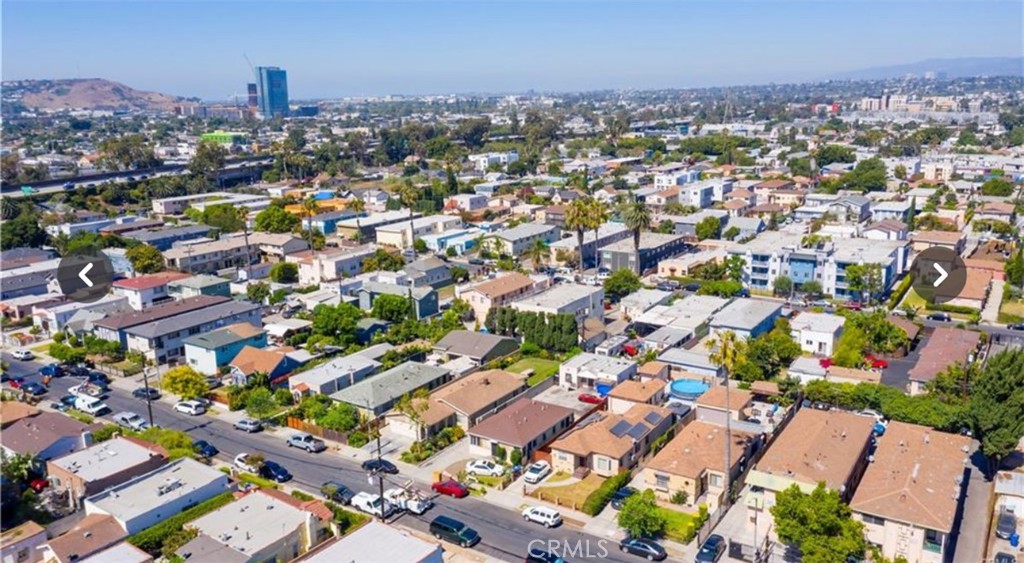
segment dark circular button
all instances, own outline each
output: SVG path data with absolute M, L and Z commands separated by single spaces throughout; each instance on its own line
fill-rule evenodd
M 91 247 L 86 247 L 72 251 L 61 259 L 57 271 L 57 279 L 61 292 L 68 298 L 77 302 L 90 303 L 98 300 L 108 293 L 113 283 L 114 271 L 112 264 L 108 257 L 98 249 Z
M 926 250 L 917 255 L 911 268 L 912 286 L 917 294 L 930 303 L 939 304 L 947 302 L 958 297 L 965 286 L 967 281 L 967 268 L 961 257 L 954 251 L 939 247 L 934 247 Z

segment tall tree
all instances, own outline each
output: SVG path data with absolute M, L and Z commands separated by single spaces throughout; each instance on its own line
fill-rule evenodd
M 579 258 L 579 271 L 581 275 L 584 268 L 585 259 L 584 254 L 584 232 L 588 228 L 589 212 L 588 206 L 582 198 L 578 198 L 570 203 L 565 212 L 565 228 L 575 232 L 577 236 Z
M 303 214 L 306 219 L 306 225 L 307 241 L 311 249 L 313 248 L 313 236 L 312 217 L 319 213 L 320 208 L 318 203 L 314 198 L 310 197 L 303 200 L 302 204 Z
M 548 245 L 544 240 L 538 239 L 526 251 L 526 257 L 531 260 L 535 272 L 539 270 L 549 256 L 550 252 Z
M 127 250 L 125 256 L 132 265 L 132 269 L 139 274 L 151 274 L 161 271 L 164 267 L 165 263 L 162 253 L 156 248 L 147 244 L 139 244 Z
M 642 232 L 650 228 L 653 220 L 650 212 L 645 203 L 636 201 L 627 204 L 626 208 L 623 214 L 623 219 L 625 226 L 633 232 L 634 252 L 636 263 L 636 272 L 638 276 L 642 275 L 642 271 L 640 255 L 640 240 Z
M 820 483 L 810 494 L 804 492 L 795 484 L 776 495 L 776 504 L 769 509 L 774 519 L 775 531 L 782 542 L 798 547 L 802 553 L 802 561 L 809 563 L 841 563 L 853 560 L 862 560 L 867 547 L 863 532 L 863 524 L 851 518 L 851 510 L 842 500 L 838 492 L 826 488 L 824 483 Z
M 729 397 L 730 386 L 729 381 L 730 376 L 740 364 L 746 361 L 746 343 L 738 339 L 736 333 L 732 331 L 724 331 L 707 341 L 706 346 L 710 350 L 709 359 L 712 364 L 724 369 L 724 381 L 725 401 L 727 405 L 731 404 Z M 732 488 L 731 465 L 731 441 L 732 443 L 730 416 L 725 416 L 725 463 L 724 467 L 726 496 L 725 500 L 726 506 L 731 502 Z
M 409 208 L 409 225 L 410 233 L 409 246 L 411 247 L 415 238 L 414 219 L 414 207 L 419 198 L 419 192 L 411 182 L 406 182 L 404 186 L 400 189 L 399 197 L 403 205 Z

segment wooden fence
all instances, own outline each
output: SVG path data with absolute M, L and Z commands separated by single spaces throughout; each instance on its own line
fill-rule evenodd
M 302 431 L 317 437 L 343 444 L 348 444 L 348 434 L 333 430 L 324 428 L 296 417 L 287 417 L 285 420 L 286 425 L 290 428 Z

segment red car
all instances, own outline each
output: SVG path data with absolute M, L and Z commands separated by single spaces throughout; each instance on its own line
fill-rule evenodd
M 819 360 L 819 363 L 821 367 L 827 369 L 832 366 L 833 362 L 834 361 L 830 358 L 823 358 Z
M 8 384 L 13 388 L 16 389 L 20 388 L 24 385 L 26 381 L 24 377 L 13 377 L 8 380 Z
M 469 495 L 468 489 L 462 484 L 454 480 L 447 480 L 445 481 L 434 482 L 431 486 L 432 490 L 438 493 L 438 494 L 451 496 L 457 498 L 463 498 Z
M 886 369 L 889 367 L 888 362 L 884 359 L 876 357 L 872 355 L 866 355 L 864 359 L 870 366 L 871 368 L 878 369 Z
M 600 404 L 604 402 L 604 399 L 596 395 L 587 393 L 583 393 L 578 396 L 578 401 L 591 404 Z
M 849 310 L 857 311 L 861 311 L 863 306 L 860 302 L 849 302 L 845 304 L 844 303 L 843 307 Z
M 41 478 L 30 480 L 29 487 L 37 493 L 40 493 L 50 485 L 49 481 L 45 479 Z

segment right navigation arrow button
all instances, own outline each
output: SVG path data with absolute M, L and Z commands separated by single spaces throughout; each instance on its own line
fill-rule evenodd
M 937 287 L 943 282 L 947 279 L 949 274 L 937 263 L 933 264 L 934 268 L 940 273 L 940 277 L 936 279 L 933 283 L 933 287 Z

